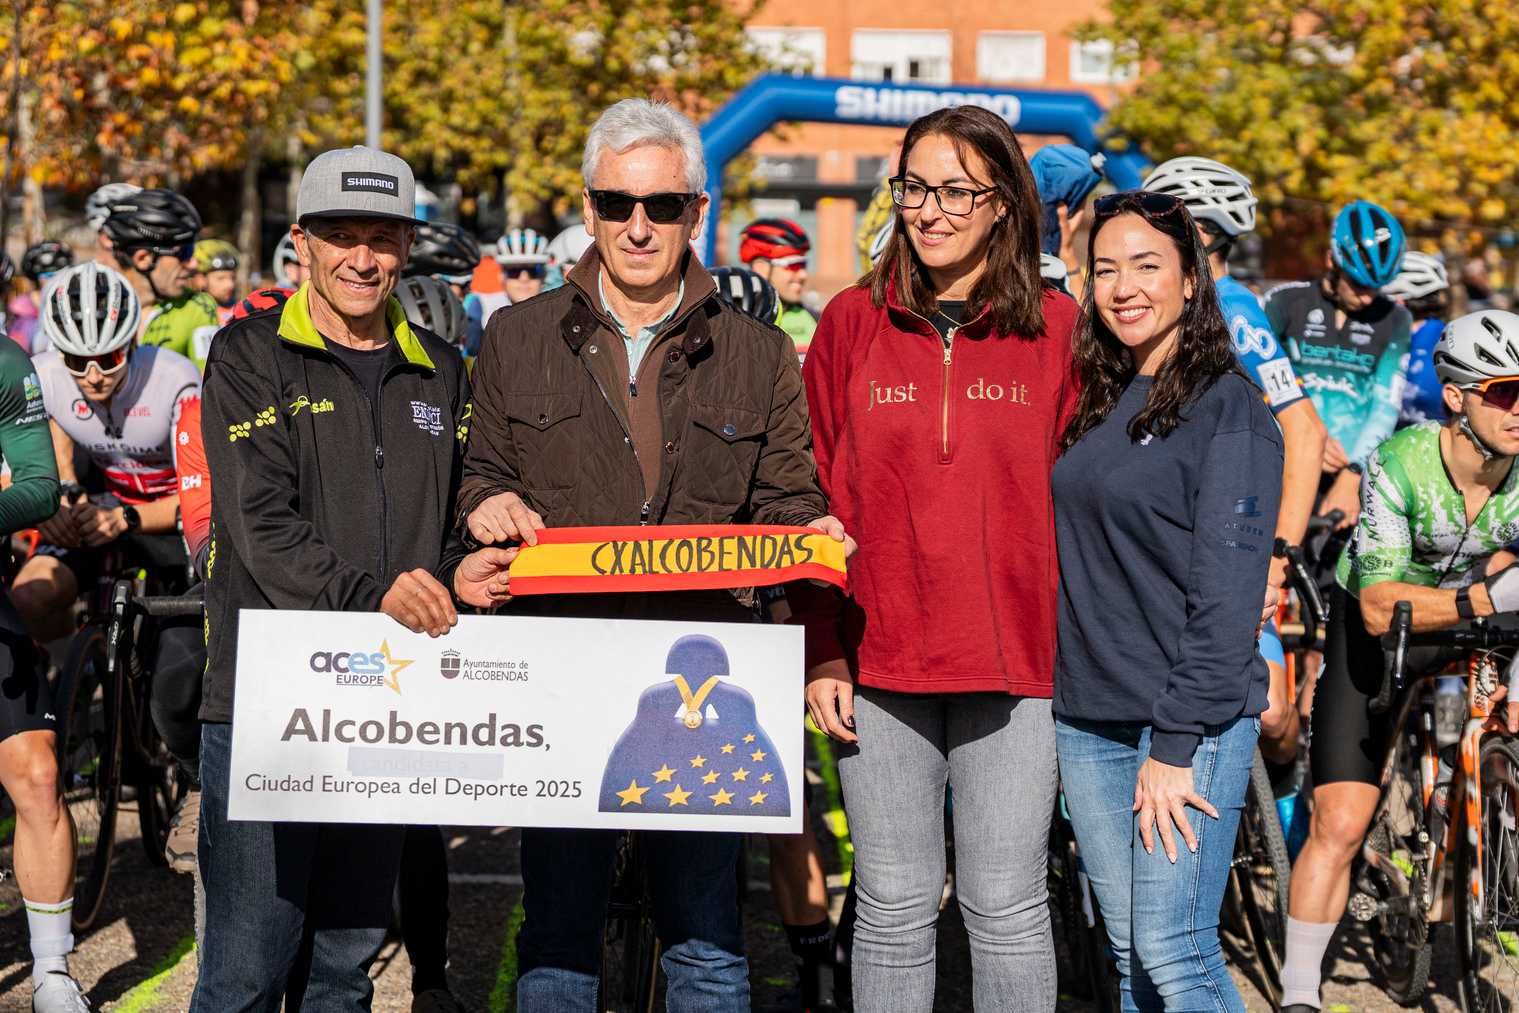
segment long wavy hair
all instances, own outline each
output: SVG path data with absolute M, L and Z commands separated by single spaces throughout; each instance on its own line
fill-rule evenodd
M 928 135 L 943 135 L 953 143 L 962 165 L 970 165 L 969 151 L 979 155 L 1006 213 L 993 225 L 988 243 L 986 268 L 971 290 L 967 304 L 967 320 L 987 308 L 995 331 L 1032 338 L 1044 331 L 1040 261 L 1041 204 L 1031 170 L 1012 129 L 1002 117 L 982 107 L 964 105 L 939 110 L 916 119 L 905 133 L 896 175 L 904 175 L 913 146 Z M 870 290 L 874 306 L 884 307 L 888 282 L 895 282 L 896 297 L 904 307 L 926 318 L 932 316 L 939 304 L 929 275 L 912 246 L 902 215 L 898 210 L 891 239 L 878 264 L 858 282 Z
M 1167 437 L 1184 417 L 1182 412 L 1224 374 L 1233 372 L 1250 379 L 1238 363 L 1230 332 L 1221 312 L 1206 255 L 1189 211 L 1178 200 L 1172 212 L 1153 215 L 1139 203 L 1159 195 L 1128 192 L 1099 200 L 1088 243 L 1086 288 L 1074 355 L 1081 386 L 1076 411 L 1063 437 L 1062 448 L 1068 448 L 1107 418 L 1136 373 L 1132 354 L 1105 324 L 1095 303 L 1094 273 L 1096 240 L 1102 228 L 1121 214 L 1134 213 L 1172 240 L 1180 256 L 1184 278 L 1192 283 L 1193 295 L 1187 300 L 1177 323 L 1178 339 L 1173 354 L 1160 365 L 1145 404 L 1126 427 L 1133 442 L 1150 434 Z

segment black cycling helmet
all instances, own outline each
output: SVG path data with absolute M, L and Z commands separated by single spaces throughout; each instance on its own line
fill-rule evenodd
M 50 275 L 70 266 L 74 263 L 75 258 L 72 250 L 57 240 L 43 240 L 31 246 L 24 252 L 21 263 L 22 273 L 34 283 L 39 283 L 44 275 Z
M 165 255 L 178 254 L 192 245 L 202 226 L 201 218 L 189 200 L 176 192 L 165 189 L 146 189 L 123 197 L 112 203 L 103 230 L 116 250 L 129 252 L 139 249 L 147 249 Z
M 778 297 L 775 288 L 766 280 L 747 268 L 732 266 L 720 266 L 710 271 L 717 288 L 717 293 L 722 300 L 735 310 L 768 324 L 775 324 L 778 317 Z
M 441 277 L 453 283 L 462 284 L 467 282 L 481 261 L 482 254 L 478 241 L 463 228 L 455 224 L 426 222 L 417 225 L 407 264 L 403 272 L 403 278 L 424 275 Z

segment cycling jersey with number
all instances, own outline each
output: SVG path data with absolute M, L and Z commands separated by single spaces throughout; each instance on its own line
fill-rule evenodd
M 1337 326 L 1337 307 L 1322 291 L 1320 281 L 1280 285 L 1267 294 L 1263 308 L 1278 340 L 1284 345 L 1330 436 L 1339 442 L 1352 462 L 1364 462 L 1370 453 L 1394 431 L 1402 402 L 1411 320 L 1406 309 L 1380 296 L 1362 311 L 1347 315 L 1343 327 Z
M 1241 364 L 1265 393 L 1266 402 L 1275 415 L 1306 397 L 1286 351 L 1277 340 L 1256 296 L 1244 285 L 1231 277 L 1225 276 L 1217 281 L 1216 288 L 1221 310 L 1234 342 L 1236 353 Z
M 145 310 L 146 324 L 140 341 L 141 345 L 162 346 L 192 360 L 198 369 L 203 369 L 211 337 L 220 326 L 217 303 L 210 296 L 202 292 L 186 292 L 178 298 L 161 302 Z
M 1496 551 L 1519 542 L 1519 468 L 1512 468 L 1499 489 L 1493 492 L 1475 519 L 1468 525 L 1463 496 L 1450 481 L 1440 450 L 1442 423 L 1427 421 L 1402 430 L 1375 450 L 1368 460 L 1362 490 L 1362 512 L 1352 541 L 1341 557 L 1336 574 L 1338 583 L 1355 596 L 1364 587 L 1391 580 L 1422 586 L 1454 588 L 1472 584 L 1482 571 L 1479 565 Z
M 193 362 L 165 348 L 149 346 L 133 350 L 124 381 L 104 405 L 87 400 L 55 351 L 34 357 L 48 414 L 76 446 L 88 452 L 105 479 L 106 489 L 126 503 L 141 504 L 177 493 L 172 444 L 173 424 L 185 399 L 199 395 L 201 378 Z

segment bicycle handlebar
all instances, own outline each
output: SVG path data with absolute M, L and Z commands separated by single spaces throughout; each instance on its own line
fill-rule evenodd
M 156 617 L 176 617 L 200 615 L 204 608 L 204 598 L 198 595 L 186 595 L 184 596 L 164 596 L 136 597 L 132 599 L 134 605 L 140 608 L 148 615 Z
M 1327 611 L 1321 594 L 1317 585 L 1308 574 L 1305 565 L 1301 546 L 1288 546 L 1286 552 L 1288 563 L 1288 583 L 1297 594 L 1304 607 L 1304 643 L 1310 646 L 1317 643 L 1319 633 L 1327 622 Z
M 1444 647 L 1468 650 L 1489 650 L 1497 648 L 1519 646 L 1519 629 L 1502 629 L 1491 626 L 1485 619 L 1475 619 L 1469 626 L 1416 633 L 1411 632 L 1412 610 L 1410 601 L 1400 601 L 1395 604 L 1393 618 L 1388 632 L 1380 637 L 1385 659 L 1384 677 L 1380 692 L 1370 705 L 1371 712 L 1378 714 L 1385 713 L 1390 706 L 1395 694 L 1402 689 L 1408 649 L 1412 647 Z

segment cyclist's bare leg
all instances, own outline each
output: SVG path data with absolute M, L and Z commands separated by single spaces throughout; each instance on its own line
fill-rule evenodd
M 1284 764 L 1293 762 L 1297 756 L 1300 719 L 1294 701 L 1289 698 L 1285 667 L 1268 660 L 1269 683 L 1268 692 L 1268 708 L 1261 716 L 1260 749 L 1265 759 L 1273 763 Z
M 56 903 L 72 896 L 74 880 L 74 834 L 67 806 L 63 804 L 55 755 L 55 734 L 49 731 L 28 731 L 10 736 L 0 743 L 0 782 L 16 807 L 17 815 L 14 842 L 14 864 L 19 887 L 23 897 L 37 902 Z
M 9 592 L 12 603 L 23 618 L 34 639 L 45 644 L 68 635 L 74 630 L 71 607 L 79 591 L 77 577 L 59 558 L 39 554 L 27 561 L 16 575 Z
M 1301 722 L 1307 723 L 1310 717 L 1316 685 L 1323 665 L 1323 653 L 1318 651 L 1306 651 L 1302 656 L 1302 663 L 1299 667 L 1298 676 L 1300 685 L 1297 706 Z

